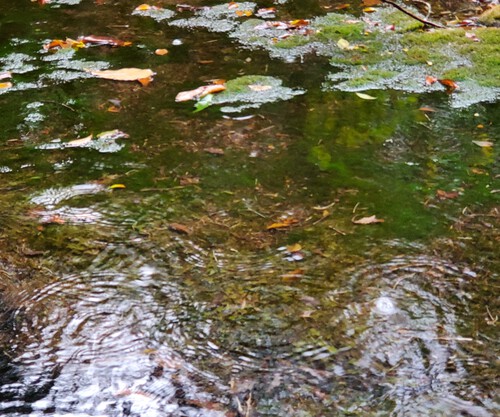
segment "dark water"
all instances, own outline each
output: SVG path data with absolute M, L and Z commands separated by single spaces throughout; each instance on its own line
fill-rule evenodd
M 332 68 L 327 59 L 312 54 L 291 62 L 272 58 L 263 50 L 243 47 L 217 24 L 206 29 L 170 24 L 170 20 L 131 14 L 139 2 L 83 1 L 56 1 L 42 7 L 35 3 L 0 1 L 0 72 L 12 71 L 12 87 L 0 90 L 0 190 L 0 282 L 3 295 L 0 362 L 0 415 L 19 416 L 495 416 L 500 410 L 496 396 L 498 367 L 498 153 L 496 146 L 481 148 L 471 141 L 495 141 L 499 136 L 497 101 L 455 109 L 446 93 L 414 94 L 389 90 L 368 92 L 378 100 L 363 100 L 349 92 L 325 91 L 324 82 Z M 270 76 L 295 93 L 240 112 L 225 112 L 215 105 L 194 114 L 193 102 L 175 103 L 175 94 L 221 78 L 231 80 L 244 75 Z M 130 47 L 96 47 L 52 53 L 42 49 L 49 40 L 92 34 L 110 36 L 134 42 Z M 149 86 L 90 78 L 83 68 L 150 68 L 157 73 Z M 280 19 L 311 18 L 327 12 L 327 2 L 276 2 Z M 357 226 L 351 221 L 374 215 L 384 223 Z M 95 135 L 88 147 L 67 145 L 71 140 Z M 175 11 L 175 2 L 165 1 L 154 4 Z M 164 57 L 153 54 L 158 47 L 170 50 Z M 289 227 L 266 229 L 288 221 Z M 435 112 L 422 112 L 420 106 L 432 107 Z

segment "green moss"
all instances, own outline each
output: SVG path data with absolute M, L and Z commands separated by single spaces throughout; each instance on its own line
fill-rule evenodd
M 274 43 L 274 47 L 286 49 L 291 49 L 305 45 L 310 44 L 311 40 L 310 36 L 303 35 L 297 34 L 288 37 L 280 40 L 279 39 Z
M 361 87 L 374 82 L 379 81 L 383 79 L 389 79 L 397 75 L 397 72 L 388 70 L 380 69 L 372 69 L 367 71 L 360 77 L 349 80 L 346 84 L 351 87 Z
M 400 32 L 404 32 L 413 31 L 424 27 L 423 23 L 422 23 L 399 11 L 394 11 L 389 13 L 388 13 L 383 16 L 384 23 L 386 23 L 390 25 L 394 25 L 395 31 Z
M 320 41 L 338 41 L 338 39 L 343 38 L 349 41 L 360 41 L 365 39 L 365 30 L 363 22 L 352 22 L 343 15 L 332 13 L 320 18 L 316 21 L 314 26 L 318 32 L 313 37 Z
M 409 64 L 423 64 L 428 61 L 432 61 L 435 71 L 442 71 L 442 76 L 460 81 L 468 79 L 474 80 L 483 86 L 492 87 L 500 87 L 500 30 L 492 28 L 485 28 L 473 30 L 479 41 L 478 42 L 466 37 L 464 29 L 445 29 L 428 32 L 418 32 L 405 34 L 401 41 L 402 46 L 406 48 L 404 63 Z M 456 67 L 458 57 L 464 61 L 463 65 Z M 449 68 L 454 66 L 457 68 Z

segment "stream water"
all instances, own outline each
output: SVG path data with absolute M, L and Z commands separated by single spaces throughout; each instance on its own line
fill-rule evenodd
M 190 6 L 215 6 L 208 9 L 177 8 L 175 0 L 154 2 L 165 10 L 135 10 L 140 1 L 53 0 L 44 6 L 32 1 L 0 2 L 0 72 L 11 72 L 0 89 L 0 397 L 0 415 L 15 416 L 253 417 L 260 416 L 498 416 L 498 376 L 499 174 L 499 101 L 486 96 L 465 107 L 444 91 L 412 92 L 399 88 L 367 91 L 375 101 L 330 87 L 336 70 L 322 54 L 270 56 L 258 43 L 243 42 L 231 32 L 255 3 L 225 4 L 195 1 Z M 174 101 L 177 93 L 199 87 L 214 79 L 239 80 L 246 76 L 253 92 L 236 98 L 215 95 L 207 108 Z M 279 20 L 308 19 L 323 15 L 344 1 L 259 1 L 258 7 L 276 7 Z M 149 85 L 93 78 L 85 69 L 117 69 L 127 67 L 151 68 L 156 74 Z M 51 40 L 101 34 L 133 43 L 129 46 L 43 49 Z M 350 12 L 360 16 L 362 6 L 352 3 Z M 169 54 L 159 56 L 153 51 L 165 48 Z

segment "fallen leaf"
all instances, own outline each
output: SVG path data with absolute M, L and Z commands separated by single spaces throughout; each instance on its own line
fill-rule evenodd
M 235 9 L 239 7 L 239 6 L 237 2 L 230 2 L 228 5 L 228 9 Z
M 120 46 L 129 46 L 133 43 L 128 41 L 123 41 L 119 39 L 111 37 L 105 36 L 89 35 L 87 36 L 82 36 L 78 38 L 78 42 L 79 41 L 85 44 L 99 45 L 101 46 L 106 45 L 115 47 Z
M 301 249 L 302 251 L 302 247 L 299 243 L 295 243 L 295 244 L 287 246 L 286 248 L 287 252 L 291 253 L 300 251 Z
M 480 40 L 474 32 L 465 32 L 465 37 L 474 41 L 475 42 L 480 42 Z
M 379 219 L 374 214 L 373 216 L 365 217 L 355 220 L 353 217 L 352 221 L 351 219 L 352 223 L 360 225 L 366 225 L 379 223 L 383 223 L 384 221 L 383 219 Z
M 454 199 L 458 197 L 459 195 L 459 193 L 455 191 L 449 192 L 442 190 L 438 189 L 437 191 L 436 189 L 436 196 L 440 199 Z
M 451 93 L 459 88 L 458 84 L 456 84 L 453 80 L 449 79 L 438 79 L 437 81 L 447 89 L 445 90 L 449 93 Z
M 2 71 L 4 72 L 0 72 L 0 80 L 10 78 L 12 78 L 12 76 L 11 72 L 7 71 Z
M 493 147 L 494 143 L 490 141 L 473 141 L 471 142 L 480 147 Z
M 215 155 L 224 155 L 224 151 L 222 148 L 208 147 L 210 148 L 205 148 L 204 151 L 210 154 Z
M 374 100 L 377 98 L 372 96 L 371 96 L 367 94 L 361 93 L 356 92 L 355 94 L 360 98 L 366 100 Z
M 297 19 L 288 22 L 289 26 L 289 28 L 294 28 L 308 26 L 310 22 L 309 20 L 301 19 Z
M 476 175 L 488 175 L 488 172 L 486 170 L 478 168 L 471 168 L 470 172 Z
M 124 189 L 127 187 L 123 184 L 113 184 L 108 187 L 111 189 Z
M 275 7 L 271 7 L 269 8 L 264 8 L 258 9 L 255 15 L 258 17 L 265 18 L 270 18 L 274 17 L 276 12 L 276 8 Z
M 364 9 L 363 7 L 363 12 L 368 13 L 373 13 L 377 11 L 377 9 L 372 7 L 365 7 Z
M 63 218 L 56 214 L 55 215 L 51 215 L 51 216 L 46 218 L 42 218 L 40 221 L 40 223 L 45 224 L 65 224 L 66 222 Z
M 341 10 L 346 9 L 350 7 L 350 4 L 349 3 L 345 3 L 334 7 L 335 10 Z
M 175 232 L 181 234 L 189 235 L 191 233 L 190 229 L 186 226 L 182 224 L 176 223 L 170 223 L 168 227 L 170 230 Z
M 1 83 L 0 84 L 0 89 L 4 89 L 11 88 L 13 86 L 11 82 L 3 82 Z
M 66 38 L 66 40 L 57 39 L 53 40 L 47 44 L 46 43 L 43 47 L 45 50 L 62 49 L 72 48 L 77 49 L 85 48 L 85 44 L 82 42 L 78 40 L 74 40 L 70 38 Z
M 380 0 L 363 0 L 363 5 L 366 6 L 370 6 L 379 5 L 383 2 Z
M 166 49 L 156 49 L 155 52 L 156 55 L 161 56 L 168 54 L 168 50 Z
M 202 86 L 195 89 L 178 93 L 175 99 L 176 102 L 181 102 L 195 99 L 199 99 L 211 94 L 217 93 L 226 90 L 225 86 L 221 84 L 212 84 L 210 85 Z
M 182 186 L 195 185 L 200 183 L 200 179 L 199 177 L 195 177 L 188 175 L 184 175 L 179 178 L 179 184 Z
M 238 17 L 242 17 L 244 16 L 248 17 L 252 15 L 253 14 L 252 10 L 246 10 L 240 11 L 242 10 L 236 10 L 235 13 Z
M 438 79 L 436 77 L 432 76 L 426 76 L 425 80 L 425 84 L 427 85 L 431 85 L 438 81 Z
M 281 275 L 282 281 L 287 282 L 292 282 L 300 280 L 303 276 L 304 274 L 304 270 L 302 269 L 296 269 L 292 271 Z
M 91 74 L 99 78 L 100 78 L 118 81 L 139 81 L 143 85 L 150 82 L 155 74 L 152 70 L 148 69 L 130 68 L 124 68 L 117 70 L 86 70 Z
M 151 6 L 147 4 L 142 4 L 138 6 L 133 10 L 136 11 L 145 11 L 153 9 L 159 9 L 159 8 L 155 6 Z
M 265 228 L 267 229 L 265 230 L 274 230 L 279 229 L 288 228 L 294 224 L 298 224 L 298 220 L 291 218 L 287 218 L 280 222 L 273 223 Z
M 345 50 L 350 49 L 350 43 L 346 40 L 342 38 L 337 42 L 337 45 L 340 49 Z
M 65 146 L 68 147 L 83 147 L 85 146 L 92 141 L 93 137 L 93 135 L 90 135 L 84 138 L 73 140 L 69 142 L 67 142 Z

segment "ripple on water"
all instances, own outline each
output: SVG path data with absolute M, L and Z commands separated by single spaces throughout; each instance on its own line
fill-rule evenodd
M 470 270 L 432 257 L 401 257 L 384 264 L 371 264 L 338 272 L 343 275 L 317 285 L 324 288 L 317 297 L 312 317 L 296 317 L 303 307 L 301 288 L 283 287 L 277 267 L 287 262 L 280 252 L 249 256 L 236 252 L 224 255 L 221 251 L 208 251 L 179 236 L 151 253 L 128 252 L 116 245 L 100 255 L 85 274 L 63 276 L 37 291 L 25 294 L 21 308 L 15 313 L 16 335 L 11 342 L 21 352 L 14 362 L 18 375 L 0 387 L 0 393 L 13 400 L 0 405 L 15 411 L 28 408 L 37 416 L 47 412 L 116 416 L 123 415 L 174 416 L 180 415 L 221 416 L 249 400 L 258 415 L 283 416 L 295 415 L 298 407 L 310 407 L 320 415 L 327 410 L 347 410 L 360 416 L 393 415 L 454 416 L 459 415 L 492 416 L 494 407 L 479 384 L 471 384 L 465 362 L 474 361 L 463 348 L 456 307 L 466 300 L 457 296 L 457 284 L 470 275 Z M 238 286 L 246 288 L 248 298 L 229 299 Z M 120 252 L 124 259 L 110 270 L 108 259 L 115 259 Z M 216 280 L 221 278 L 226 300 L 216 301 L 221 283 Z M 219 272 L 213 279 L 208 272 L 213 267 Z
M 223 385 L 218 378 L 185 361 L 183 347 L 188 349 L 189 343 L 185 327 L 189 328 L 192 314 L 188 311 L 201 307 L 189 303 L 166 272 L 144 264 L 127 273 L 110 271 L 64 276 L 37 291 L 26 293 L 20 307 L 14 314 L 15 336 L 10 345 L 19 348 L 20 354 L 13 362 L 18 371 L 15 383 L 0 385 L 0 396 L 12 397 L 16 401 L 0 402 L 0 411 L 30 409 L 37 415 L 55 410 L 59 413 L 100 413 L 108 416 L 135 415 L 162 416 L 189 411 L 193 402 L 204 416 L 223 416 L 219 411 L 204 410 L 204 404 L 222 408 L 230 402 L 227 398 L 219 399 L 197 387 L 197 380 L 202 380 L 215 391 L 221 392 Z

